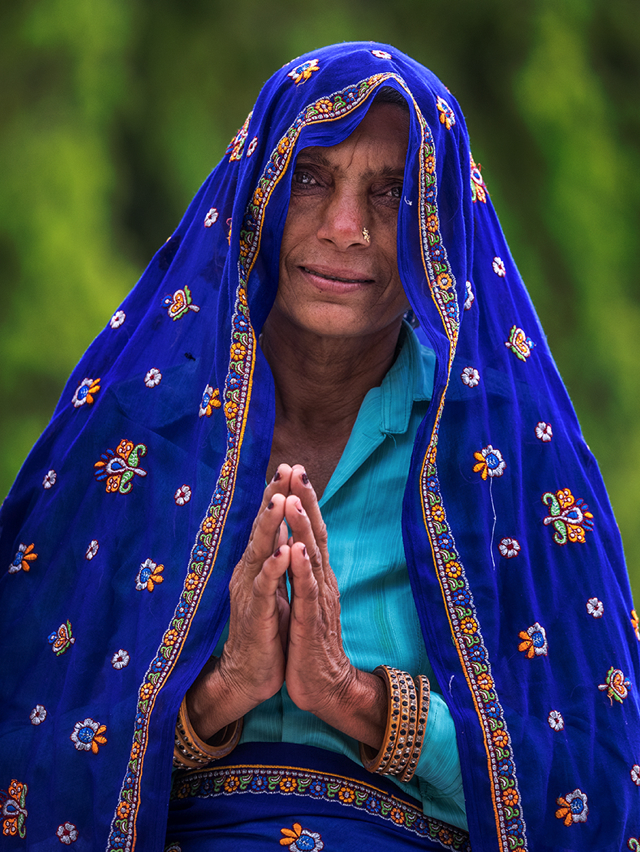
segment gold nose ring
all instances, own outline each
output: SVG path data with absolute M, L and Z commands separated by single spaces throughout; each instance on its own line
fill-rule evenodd
M 362 235 L 364 239 L 367 243 L 370 243 L 370 234 L 367 228 L 363 228 L 362 231 Z

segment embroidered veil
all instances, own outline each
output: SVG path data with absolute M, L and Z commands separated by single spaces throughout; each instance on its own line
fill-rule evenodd
M 249 117 L 189 207 L 182 221 L 73 372 L 48 427 L 25 463 L 0 515 L 1 609 L 6 640 L 0 679 L 0 782 L 4 833 L 25 839 L 30 849 L 53 842 L 62 827 L 91 848 L 157 850 L 164 842 L 175 718 L 183 695 L 211 653 L 228 616 L 228 581 L 247 540 L 262 494 L 275 413 L 273 378 L 256 341 L 276 295 L 279 251 L 296 151 L 310 145 L 335 145 L 351 134 L 382 85 L 395 87 L 410 102 L 411 128 L 398 230 L 400 275 L 421 329 L 438 357 L 433 400 L 417 435 L 404 503 L 403 533 L 411 583 L 430 659 L 456 725 L 473 850 L 620 850 L 640 831 L 639 629 L 631 598 L 619 535 L 596 462 L 589 451 L 496 217 L 482 174 L 472 158 L 463 115 L 453 95 L 426 69 L 390 46 L 356 42 L 322 49 L 288 63 L 266 83 Z

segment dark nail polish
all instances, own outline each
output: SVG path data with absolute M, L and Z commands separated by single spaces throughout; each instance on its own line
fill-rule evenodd
M 279 546 L 274 552 L 273 555 L 276 558 L 280 556 L 281 550 Z
M 303 558 L 307 556 L 307 551 L 305 546 L 303 544 L 302 552 Z
M 273 477 L 273 481 L 275 482 L 281 479 L 281 475 L 279 471 L 277 469 Z
M 309 478 L 305 471 L 301 477 L 302 481 L 304 485 L 308 485 L 309 483 Z
M 267 507 L 268 510 L 270 510 L 272 509 L 274 505 L 273 501 L 270 501 Z

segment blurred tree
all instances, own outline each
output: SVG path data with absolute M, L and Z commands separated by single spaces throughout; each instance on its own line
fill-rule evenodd
M 100 330 L 155 250 L 173 230 L 186 205 L 246 115 L 262 82 L 285 61 L 322 44 L 356 38 L 390 42 L 432 68 L 459 98 L 466 115 L 474 147 L 515 256 L 524 275 L 591 446 L 600 461 L 621 526 L 635 589 L 640 592 L 640 528 L 634 519 L 640 506 L 640 396 L 636 391 L 636 367 L 640 354 L 640 309 L 638 220 L 640 209 L 640 7 L 636 0 L 426 0 L 311 0 L 307 2 L 246 0 L 241 6 L 210 0 L 32 0 L 0 10 L 1 125 L 0 130 L 0 284 L 2 288 L 0 405 L 0 490 L 7 491 L 20 463 L 46 423 L 67 374 L 95 334 Z

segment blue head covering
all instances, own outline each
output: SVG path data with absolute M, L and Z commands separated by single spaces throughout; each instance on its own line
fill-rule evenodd
M 389 46 L 357 42 L 325 48 L 290 62 L 267 82 L 247 120 L 187 210 L 183 220 L 72 374 L 50 424 L 30 455 L 1 511 L 2 616 L 6 647 L 2 662 L 0 763 L 6 833 L 24 836 L 33 848 L 73 831 L 90 848 L 156 850 L 163 846 L 175 718 L 182 697 L 213 650 L 228 615 L 228 581 L 247 540 L 262 494 L 275 414 L 273 378 L 256 341 L 276 295 L 279 253 L 295 152 L 304 146 L 337 144 L 354 131 L 381 86 L 391 86 L 408 98 L 411 126 L 398 228 L 400 275 L 419 324 L 438 356 L 433 401 L 417 435 L 404 503 L 403 531 L 410 577 L 429 656 L 456 725 L 473 850 L 619 850 L 640 827 L 640 750 L 638 637 L 619 536 L 598 469 L 586 445 L 470 150 L 464 119 L 455 99 L 428 70 Z

